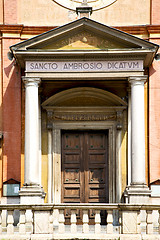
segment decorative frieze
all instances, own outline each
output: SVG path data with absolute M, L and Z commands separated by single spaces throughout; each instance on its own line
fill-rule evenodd
M 122 123 L 123 111 L 114 112 L 100 113 L 94 112 L 96 113 L 90 112 L 92 113 L 83 113 L 65 112 L 54 112 L 50 110 L 51 111 L 47 111 L 47 129 L 52 129 L 53 127 L 53 121 L 78 121 L 76 122 L 81 121 L 79 122 L 86 121 L 117 121 L 117 129 L 120 130 L 122 129 Z
M 47 117 L 48 115 L 48 124 L 51 120 L 51 119 L 55 121 L 57 120 L 58 121 L 104 121 L 108 120 L 111 121 L 115 121 L 117 118 L 117 114 L 115 113 L 106 113 L 108 114 L 99 113 L 101 114 L 97 113 L 53 113 L 51 116 L 51 112 L 48 112 Z

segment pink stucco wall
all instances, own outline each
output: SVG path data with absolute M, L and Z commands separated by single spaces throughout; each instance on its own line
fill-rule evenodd
M 150 182 L 152 182 L 158 179 L 160 179 L 160 61 L 154 61 L 151 68 L 150 69 L 149 90 L 149 156 L 150 176 Z M 151 39 L 151 41 L 157 44 L 160 44 L 160 39 Z

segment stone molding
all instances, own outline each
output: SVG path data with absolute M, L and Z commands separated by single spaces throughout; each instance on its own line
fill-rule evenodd
M 103 106 L 101 104 L 98 108 L 97 104 L 96 105 L 97 107 L 92 106 L 90 107 L 87 106 L 87 102 L 84 106 L 84 104 L 81 106 L 79 101 L 78 104 L 77 104 L 73 106 L 73 104 L 72 102 L 72 107 L 69 108 L 77 107 L 77 108 L 81 107 L 81 113 L 82 111 L 83 113 L 84 109 L 88 112 L 88 109 L 90 113 L 92 108 L 94 114 L 95 110 L 99 112 L 102 107 L 104 107 L 106 109 L 102 111 L 105 111 L 112 107 L 112 109 L 118 109 L 118 108 L 127 106 L 127 103 L 119 97 L 116 95 L 112 93 L 98 88 L 86 87 L 78 87 L 76 88 L 71 88 L 60 92 L 50 97 L 45 101 L 42 103 L 42 107 L 45 109 L 50 109 L 52 110 L 56 108 L 61 107 L 65 108 L 65 105 L 63 105 L 68 99 L 80 97 L 85 97 L 96 98 L 96 104 L 98 99 L 99 100 L 103 99 L 103 102 L 104 100 Z M 65 109 L 63 109 L 63 112 L 65 112 Z M 75 109 L 75 112 L 77 112 L 77 109 Z M 95 75 L 98 73 L 94 74 Z M 69 110 L 68 108 L 67 111 Z M 82 107 L 83 105 L 83 109 Z
M 44 203 L 45 193 L 42 187 L 37 185 L 31 185 L 29 186 L 25 185 L 20 189 L 19 193 L 20 199 L 20 203 L 22 204 L 26 204 L 30 203 L 31 204 L 40 203 Z
M 151 195 L 151 191 L 146 184 L 140 184 L 142 185 L 134 184 L 136 185 L 132 184 L 130 185 L 132 186 L 127 186 L 124 193 L 125 202 L 128 203 L 148 203 L 150 199 Z
M 58 26 L 25 26 L 22 24 L 15 25 L 11 24 L 7 25 L 8 24 L 0 24 L 0 31 L 2 34 L 2 36 L 4 32 L 6 34 L 15 33 L 20 35 L 18 36 L 29 35 L 35 35 L 43 33 L 51 30 L 57 27 Z M 124 31 L 130 34 L 137 35 L 146 35 L 159 33 L 160 29 L 160 25 L 147 25 L 143 26 L 114 26 L 114 28 Z

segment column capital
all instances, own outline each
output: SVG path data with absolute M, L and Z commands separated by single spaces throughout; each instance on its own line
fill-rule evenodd
M 24 82 L 25 86 L 26 87 L 33 86 L 38 87 L 41 81 L 41 78 L 35 77 L 22 77 L 22 81 Z
M 129 83 L 132 85 L 143 85 L 147 80 L 148 76 L 146 75 L 142 75 L 144 76 L 132 76 L 128 78 Z

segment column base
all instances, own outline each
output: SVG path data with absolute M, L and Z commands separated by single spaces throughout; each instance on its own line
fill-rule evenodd
M 124 193 L 125 203 L 148 203 L 149 201 L 149 197 L 151 197 L 151 190 L 149 190 L 148 186 L 145 184 L 137 185 L 139 184 L 131 184 L 131 186 L 127 186 Z
M 33 185 L 31 186 L 24 186 L 20 189 L 19 193 L 20 199 L 20 204 L 39 204 L 44 203 L 45 193 L 42 187 L 37 185 Z

